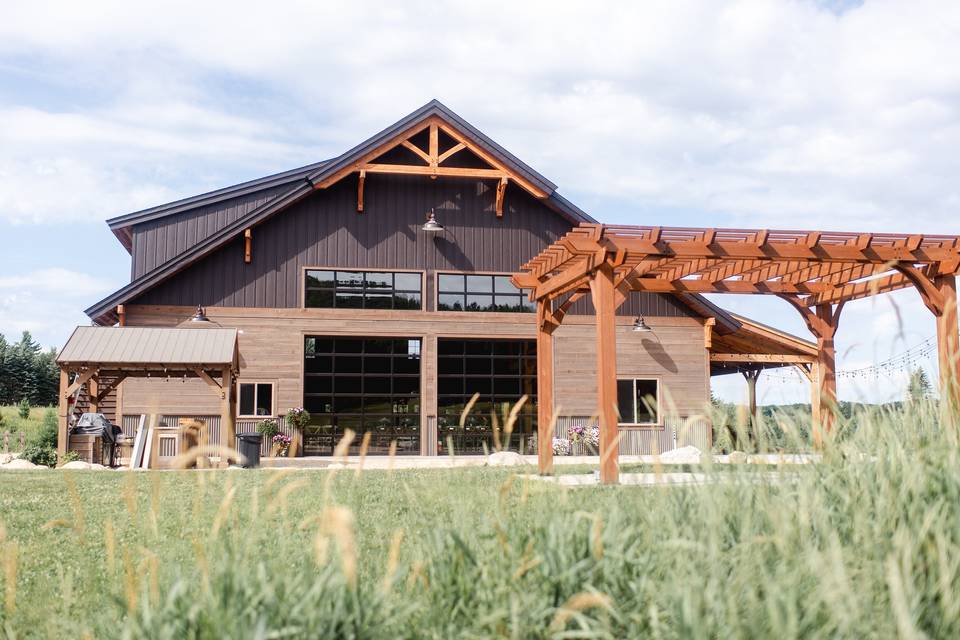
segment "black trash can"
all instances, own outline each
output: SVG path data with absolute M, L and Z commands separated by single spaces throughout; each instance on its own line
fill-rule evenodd
M 237 441 L 237 449 L 242 459 L 240 464 L 245 468 L 255 468 L 260 466 L 260 454 L 262 439 L 262 434 L 258 433 L 243 433 L 236 435 Z

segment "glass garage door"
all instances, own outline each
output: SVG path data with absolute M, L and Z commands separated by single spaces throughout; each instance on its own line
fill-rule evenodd
M 304 455 L 330 455 L 347 428 L 357 434 L 349 452 L 357 454 L 364 433 L 371 433 L 369 455 L 388 454 L 391 442 L 396 442 L 397 454 L 420 454 L 420 411 L 421 342 L 419 338 L 373 338 L 308 336 L 305 341 L 304 384 L 304 406 L 311 415 L 311 425 L 304 429 Z
M 438 339 L 438 447 L 440 452 L 447 453 L 451 442 L 455 454 L 484 454 L 484 444 L 490 451 L 494 449 L 495 422 L 502 429 L 512 406 L 524 395 L 528 397 L 513 428 L 509 443 L 510 450 L 531 453 L 535 442 L 531 437 L 536 431 L 536 340 Z M 463 410 L 475 392 L 481 394 L 462 427 L 458 424 Z M 502 433 L 499 441 L 504 442 Z

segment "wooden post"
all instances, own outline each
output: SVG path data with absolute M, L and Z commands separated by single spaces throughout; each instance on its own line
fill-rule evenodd
M 811 408 L 811 425 L 819 425 L 821 421 L 821 414 L 819 384 L 819 366 L 816 362 L 811 365 L 809 380 L 810 380 Z M 818 432 L 815 429 L 814 434 Z
M 941 402 L 946 410 L 960 411 L 960 330 L 958 328 L 957 291 L 956 279 L 955 275 L 945 275 L 934 278 L 934 285 L 943 297 L 941 314 L 936 317 L 939 373 Z
M 64 456 L 67 450 L 68 444 L 69 397 L 67 394 L 67 389 L 69 385 L 69 374 L 65 369 L 61 369 L 58 397 L 58 433 L 57 446 L 58 456 Z
M 605 484 L 618 484 L 618 417 L 617 407 L 615 293 L 613 270 L 609 263 L 604 263 L 596 271 L 590 281 L 596 317 L 597 379 L 598 409 L 600 436 L 600 483 Z
M 94 376 L 88 381 L 87 386 L 89 413 L 99 413 L 99 405 L 98 396 L 100 388 L 98 377 Z
M 222 398 L 221 407 L 221 445 L 232 449 L 236 449 L 235 426 L 235 421 L 236 409 L 233 400 L 233 376 L 231 368 L 225 368 L 222 372 L 222 383 L 221 394 Z M 225 461 L 220 461 L 229 463 L 229 459 Z
M 538 304 L 537 349 L 537 419 L 538 467 L 540 475 L 553 475 L 553 448 L 554 404 L 553 395 L 554 379 L 553 326 L 544 322 L 549 301 L 541 300 Z
M 836 362 L 834 338 L 838 326 L 841 304 L 835 308 L 829 304 L 823 304 L 816 307 L 816 316 L 820 321 L 815 332 L 818 343 L 817 372 L 818 405 L 819 421 L 815 422 L 813 436 L 816 448 L 822 447 L 823 439 L 823 432 L 830 433 L 836 424 L 837 412 Z

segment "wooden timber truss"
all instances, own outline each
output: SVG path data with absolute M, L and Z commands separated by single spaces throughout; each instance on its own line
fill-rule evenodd
M 572 304 L 588 293 L 592 295 L 597 324 L 598 382 L 598 411 L 601 433 L 601 481 L 617 482 L 617 445 L 615 313 L 633 290 L 678 295 L 721 293 L 775 295 L 785 300 L 798 311 L 817 340 L 817 357 L 808 370 L 815 373 L 814 436 L 819 445 L 822 430 L 830 431 L 835 421 L 836 387 L 834 338 L 845 303 L 908 287 L 916 288 L 926 306 L 936 316 L 942 397 L 955 407 L 960 406 L 956 277 L 960 267 L 960 236 L 660 227 L 581 224 L 527 263 L 513 277 L 514 285 L 531 290 L 530 298 L 538 303 L 538 377 L 541 472 L 549 473 L 553 462 L 549 432 L 552 415 L 553 334 Z
M 357 173 L 357 212 L 364 212 L 364 188 L 367 175 L 375 174 L 421 175 L 432 178 L 443 177 L 490 179 L 496 181 L 495 212 L 497 217 L 503 217 L 505 191 L 511 180 L 538 199 L 546 198 L 549 194 L 508 168 L 493 155 L 482 148 L 437 116 L 432 116 L 364 154 L 354 163 L 327 177 L 315 185 L 319 189 L 324 189 L 353 173 Z

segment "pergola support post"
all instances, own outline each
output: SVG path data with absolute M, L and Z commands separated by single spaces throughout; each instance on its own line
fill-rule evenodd
M 960 329 L 958 329 L 957 294 L 956 276 L 952 275 L 937 276 L 933 283 L 942 296 L 942 310 L 936 319 L 940 391 L 941 401 L 945 410 L 953 412 L 960 411 Z
M 619 480 L 618 449 L 619 432 L 618 427 L 616 368 L 615 290 L 613 267 L 608 263 L 603 263 L 597 269 L 590 280 L 596 319 L 597 381 L 598 410 L 600 437 L 600 484 L 617 484 Z
M 817 326 L 816 336 L 818 345 L 817 368 L 817 379 L 819 419 L 814 425 L 814 443 L 817 448 L 822 448 L 823 442 L 823 433 L 830 433 L 836 424 L 837 400 L 835 334 L 838 327 L 839 316 L 842 305 L 833 306 L 829 304 L 825 304 L 816 306 L 816 315 L 821 321 Z
M 548 301 L 540 300 L 538 304 L 537 351 L 537 424 L 538 470 L 540 475 L 553 475 L 553 456 L 554 404 L 553 394 L 554 382 L 554 340 L 553 333 L 557 326 L 546 321 Z
M 756 440 L 757 418 L 758 411 L 757 402 L 757 382 L 763 369 L 754 369 L 741 372 L 747 383 L 749 418 L 748 423 L 750 426 L 749 434 Z

